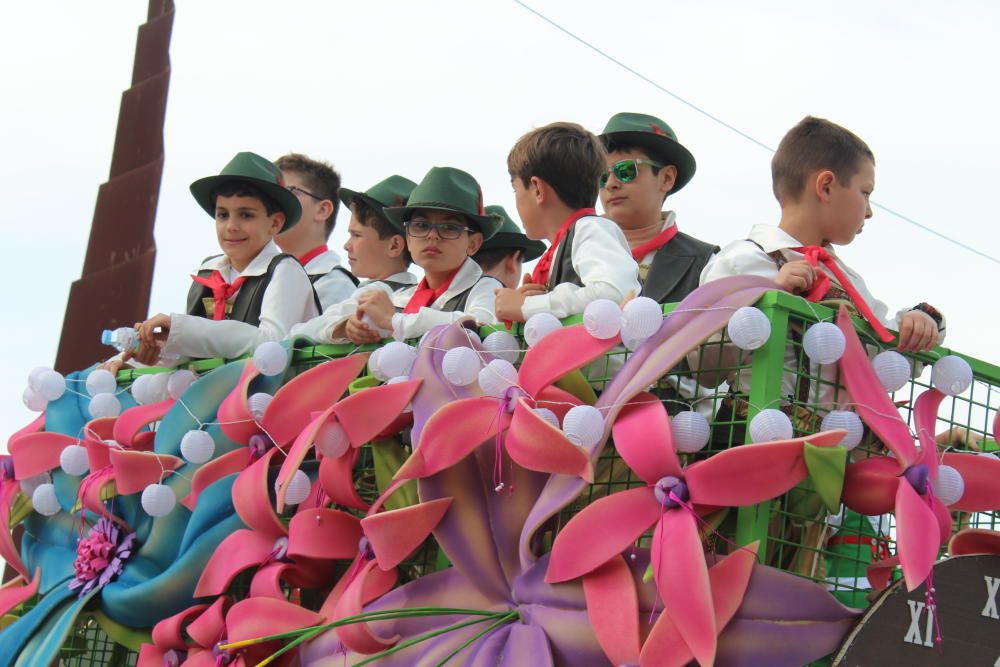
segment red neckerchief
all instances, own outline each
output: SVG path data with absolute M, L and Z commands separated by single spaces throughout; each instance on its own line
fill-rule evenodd
M 230 284 L 225 281 L 220 271 L 214 269 L 209 277 L 203 278 L 196 275 L 191 276 L 193 281 L 211 289 L 214 302 L 214 308 L 212 316 L 212 320 L 222 320 L 225 316 L 225 308 L 227 300 L 232 296 L 237 293 L 247 278 L 244 276 L 240 276 Z
M 658 250 L 675 237 L 679 230 L 676 223 L 661 232 L 651 240 L 630 250 L 634 260 L 637 262 L 641 261 L 644 257 L 650 253 Z
M 803 254 L 808 262 L 815 268 L 820 262 L 831 271 L 838 281 L 842 289 L 847 293 L 857 310 L 868 323 L 883 342 L 891 342 L 895 338 L 876 317 L 867 303 L 837 264 L 835 260 L 823 247 L 813 245 L 790 249 Z M 821 300 L 830 289 L 830 278 L 822 271 L 818 271 L 817 276 L 810 290 L 805 296 L 807 300 L 815 302 Z
M 303 267 L 318 256 L 328 251 L 328 246 L 325 243 L 309 251 L 300 257 L 297 259 Z
M 446 280 L 435 289 L 431 289 L 428 285 L 425 277 L 421 279 L 417 286 L 416 290 L 407 303 L 402 312 L 405 314 L 417 313 L 422 307 L 428 307 L 442 295 L 447 291 L 461 267 L 461 266 L 450 274 Z
M 573 212 L 560 227 L 552 243 L 542 256 L 541 256 L 536 264 L 532 273 L 532 282 L 536 284 L 546 285 L 549 277 L 550 271 L 554 256 L 561 242 L 565 235 L 576 222 L 583 217 L 597 214 L 594 208 L 585 208 Z

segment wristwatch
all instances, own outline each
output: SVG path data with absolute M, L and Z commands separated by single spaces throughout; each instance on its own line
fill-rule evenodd
M 938 310 L 926 302 L 922 302 L 910 309 L 923 312 L 932 318 L 935 322 L 939 331 L 943 330 L 943 324 L 944 318 Z

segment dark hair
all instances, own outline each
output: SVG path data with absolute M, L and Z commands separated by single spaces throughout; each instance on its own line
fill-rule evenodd
M 866 159 L 874 165 L 874 156 L 867 144 L 852 132 L 828 120 L 808 115 L 789 131 L 781 141 L 771 163 L 773 192 L 779 202 L 797 200 L 806 188 L 806 179 L 817 170 L 830 170 L 841 184 L 847 185 L 859 170 Z
M 340 174 L 328 163 L 311 159 L 303 154 L 295 153 L 290 153 L 279 158 L 275 161 L 275 165 L 284 172 L 293 172 L 302 176 L 309 191 L 325 200 L 329 200 L 333 206 L 332 212 L 326 221 L 325 235 L 329 238 L 334 228 L 340 203 L 338 196 L 341 183 Z
M 502 247 L 498 248 L 482 248 L 471 258 L 485 271 L 494 268 L 509 257 L 519 253 L 523 255 L 523 249 L 514 247 Z
M 403 237 L 403 256 L 408 266 L 412 261 L 412 257 L 407 247 L 404 235 L 393 226 L 382 214 L 359 197 L 354 197 L 351 202 L 350 209 L 361 225 L 374 229 L 379 239 L 384 240 L 388 239 L 395 235 Z
M 229 181 L 221 184 L 212 192 L 211 197 L 214 206 L 218 196 L 229 197 L 236 196 L 257 198 L 261 201 L 265 208 L 267 215 L 272 215 L 278 212 L 284 212 L 284 210 L 273 198 L 265 194 L 262 190 L 250 183 L 243 181 Z
M 564 204 L 577 209 L 592 207 L 596 202 L 599 191 L 599 178 L 605 167 L 606 151 L 598 138 L 577 123 L 557 122 L 531 131 L 520 138 L 510 152 L 507 160 L 509 175 L 527 185 L 532 177 L 537 177 L 550 185 Z

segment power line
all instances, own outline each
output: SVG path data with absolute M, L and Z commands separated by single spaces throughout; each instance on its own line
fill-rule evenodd
M 773 153 L 775 149 L 658 83 L 608 53 L 520 0 L 511 0 L 515 3 L 574 40 L 648 84 L 652 86 L 693 110 L 761 148 Z M 871 201 L 873 206 L 908 223 L 994 263 L 1000 266 L 1000 260 L 938 231 L 875 201 Z

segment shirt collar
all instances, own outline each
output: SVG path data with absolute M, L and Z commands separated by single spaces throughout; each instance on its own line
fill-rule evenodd
M 267 244 L 247 266 L 243 271 L 232 275 L 232 279 L 243 276 L 257 276 L 262 275 L 266 272 L 271 260 L 281 252 L 273 240 Z M 207 259 L 198 270 L 218 270 L 224 274 L 228 272 L 234 273 L 227 255 L 223 254 Z
M 328 250 L 317 256 L 307 263 L 305 266 L 307 273 L 314 274 L 326 274 L 341 264 L 341 258 L 333 249 Z
M 758 244 L 767 254 L 779 250 L 801 247 L 805 245 L 780 228 L 774 225 L 758 224 L 752 227 L 748 239 Z M 830 255 L 836 257 L 836 252 L 831 244 L 824 247 Z

